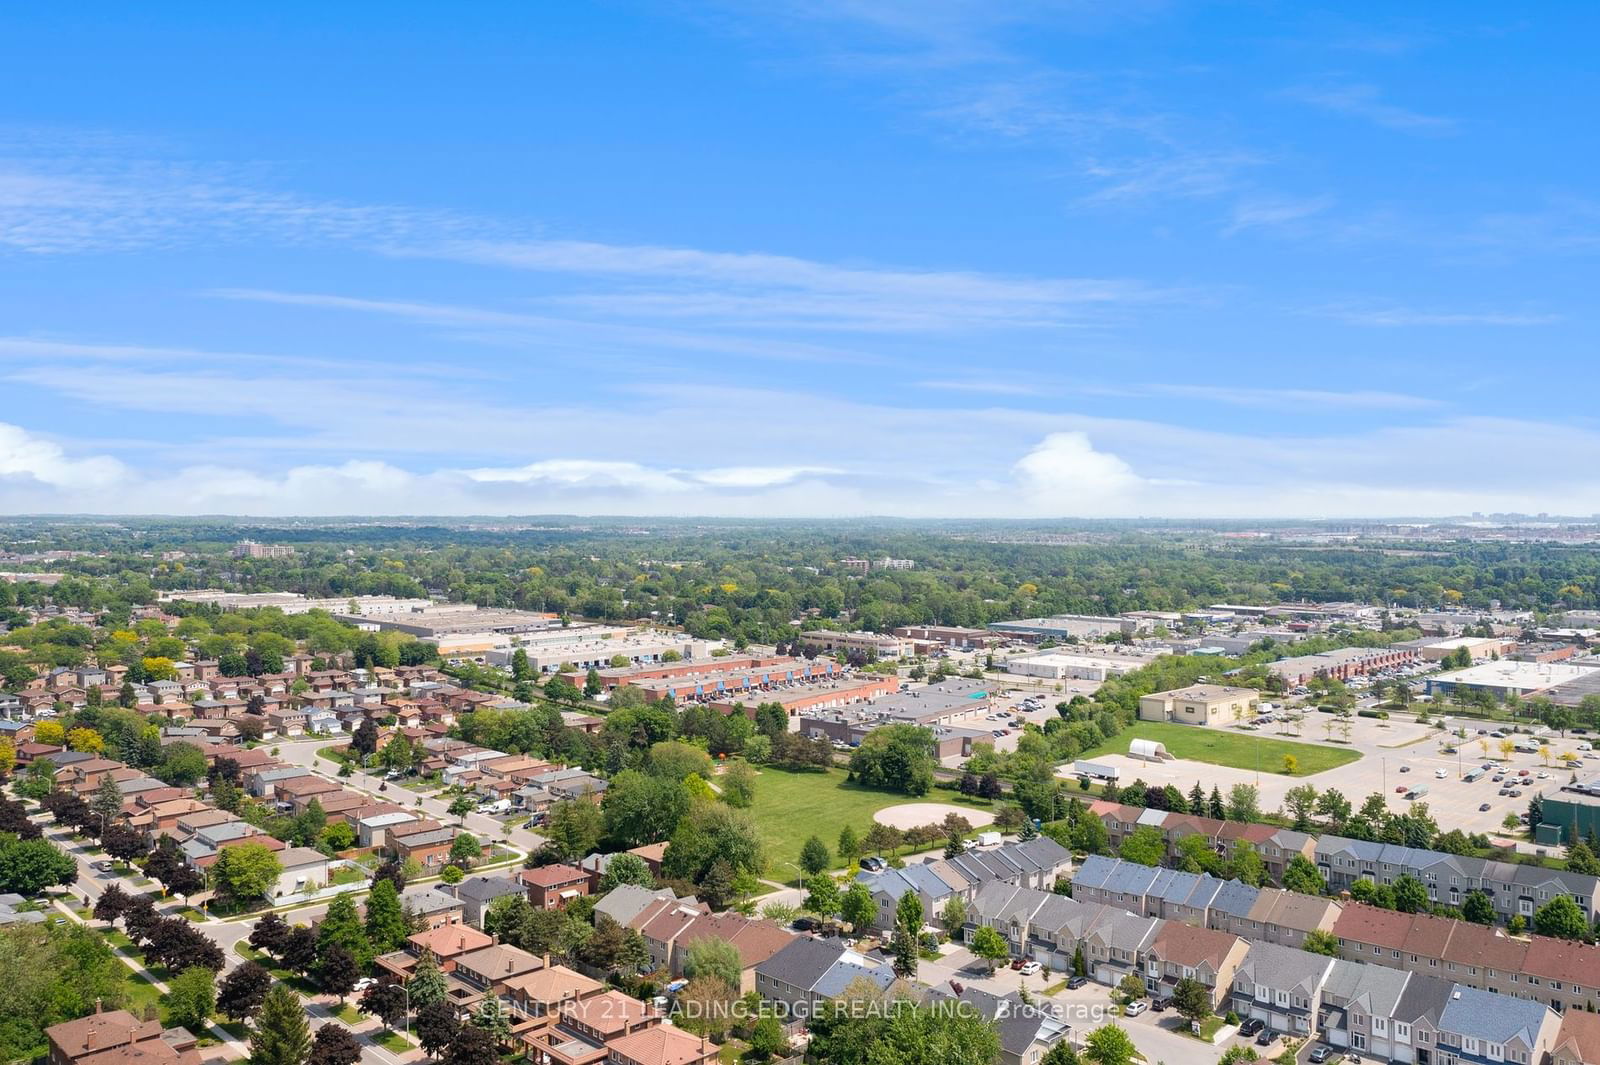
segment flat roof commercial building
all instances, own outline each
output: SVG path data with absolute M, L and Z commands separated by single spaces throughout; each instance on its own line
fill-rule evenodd
M 1503 660 L 1483 663 L 1428 678 L 1427 689 L 1429 694 L 1465 689 L 1487 691 L 1501 699 L 1513 694 L 1520 697 L 1541 693 L 1556 687 L 1589 680 L 1595 671 L 1594 667 L 1561 663 L 1525 662 Z
M 1078 654 L 1057 650 L 1010 657 L 1004 664 L 1005 671 L 1013 674 L 1056 680 L 1069 679 L 1103 681 L 1110 677 L 1119 676 L 1148 665 L 1155 656 L 1130 656 Z
M 1147 695 L 1140 698 L 1139 715 L 1140 720 L 1207 726 L 1235 721 L 1253 715 L 1258 705 L 1260 693 L 1254 689 L 1204 684 L 1197 684 L 1184 688 Z
M 1035 642 L 1050 638 L 1061 642 L 1069 639 L 1096 639 L 1110 635 L 1133 635 L 1150 631 L 1154 625 L 1147 619 L 1128 617 L 1108 617 L 1062 614 L 1057 615 L 991 623 L 989 627 L 994 632 Z

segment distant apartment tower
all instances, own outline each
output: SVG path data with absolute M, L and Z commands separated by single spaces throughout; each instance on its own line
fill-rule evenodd
M 840 559 L 838 565 L 843 569 L 853 572 L 863 574 L 867 573 L 871 567 L 871 563 L 867 559 L 855 558 Z
M 249 540 L 243 540 L 234 546 L 231 552 L 232 558 L 271 559 L 292 557 L 295 549 L 287 545 L 268 545 Z
M 915 565 L 914 559 L 898 559 L 885 557 L 877 560 L 873 564 L 874 568 L 882 570 L 909 570 L 914 569 Z

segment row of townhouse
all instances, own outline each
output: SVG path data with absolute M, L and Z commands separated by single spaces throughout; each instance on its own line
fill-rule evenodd
M 1257 1019 L 1276 1032 L 1307 1039 L 1317 1038 L 1379 1060 L 1417 1065 L 1542 1065 L 1564 1044 L 1570 1056 L 1562 1065 L 1596 1064 L 1581 1054 L 1600 1042 L 1588 1019 L 1575 1022 L 1570 1038 L 1563 1038 L 1563 1017 L 1542 1001 L 1472 985 L 1449 976 L 1408 970 L 1355 956 L 1334 958 L 1281 943 L 1251 940 L 1234 932 L 1118 910 L 1115 906 L 992 884 L 979 892 L 965 935 L 984 924 L 1005 934 L 1014 952 L 1065 970 L 1080 949 L 1090 977 L 1114 987 L 1130 972 L 1138 974 L 1152 995 L 1169 994 L 1180 979 L 1193 979 L 1209 989 L 1214 1009 Z M 1591 1017 L 1583 1010 L 1568 1010 L 1568 1017 Z
M 995 882 L 1045 891 L 1052 890 L 1058 878 L 1066 877 L 1071 869 L 1071 853 L 1049 837 L 1040 836 L 1035 839 L 973 849 L 949 859 L 936 859 L 877 872 L 861 871 L 855 879 L 867 885 L 877 907 L 872 926 L 879 929 L 893 929 L 900 897 L 914 892 L 922 903 L 924 914 L 936 915 L 949 899 L 957 897 L 970 904 L 981 887 Z
M 1075 899 L 1112 905 L 1140 914 L 1209 927 L 1239 935 L 1252 941 L 1299 947 L 1313 931 L 1332 932 L 1339 917 L 1341 904 L 1336 900 L 1269 887 L 1259 888 L 1234 880 L 1222 880 L 1206 874 L 1194 874 L 1100 856 L 1088 856 L 1072 878 Z
M 1334 929 L 1344 958 L 1367 961 L 1414 973 L 1439 977 L 1475 988 L 1543 1003 L 1563 1012 L 1600 1009 L 1600 946 L 1536 936 L 1511 937 L 1504 930 L 1431 915 L 1398 913 L 1360 904 L 1347 904 Z
M 1470 891 L 1481 891 L 1489 897 L 1502 921 L 1519 914 L 1527 921 L 1540 906 L 1559 895 L 1572 896 L 1591 922 L 1600 914 L 1600 877 L 1570 872 L 1330 835 L 1318 837 L 1274 826 L 1225 821 L 1098 800 L 1087 809 L 1106 825 L 1113 852 L 1138 828 L 1151 825 L 1163 833 L 1168 861 L 1175 859 L 1179 842 L 1190 835 L 1202 834 L 1218 854 L 1227 855 L 1238 842 L 1253 846 L 1274 879 L 1280 881 L 1287 864 L 1296 854 L 1313 861 L 1333 891 L 1343 891 L 1360 878 L 1387 885 L 1404 873 L 1420 879 L 1435 902 L 1459 906 Z
M 1222 820 L 1202 816 L 1127 805 L 1106 800 L 1097 800 L 1089 805 L 1088 813 L 1100 819 L 1106 828 L 1114 851 L 1138 828 L 1151 825 L 1161 831 L 1166 844 L 1166 859 L 1177 857 L 1179 842 L 1189 836 L 1202 835 L 1217 854 L 1227 856 L 1238 843 L 1248 844 L 1258 853 L 1272 878 L 1280 880 L 1289 861 L 1296 855 L 1313 859 L 1315 838 L 1307 833 L 1261 824 Z
M 1345 890 L 1359 878 L 1388 885 L 1403 874 L 1420 879 L 1433 901 L 1458 907 L 1469 892 L 1480 891 L 1488 896 L 1502 921 L 1518 914 L 1528 921 L 1539 907 L 1558 895 L 1571 896 L 1591 923 L 1597 915 L 1597 896 L 1600 892 L 1600 877 L 1561 870 L 1454 855 L 1435 851 L 1325 835 L 1316 840 L 1314 862 L 1332 890 Z

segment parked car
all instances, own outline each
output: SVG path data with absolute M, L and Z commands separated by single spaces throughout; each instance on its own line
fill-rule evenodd
M 1151 1008 L 1153 1012 L 1164 1012 L 1172 1004 L 1172 1000 L 1170 996 L 1154 999 Z
M 1240 1035 L 1246 1037 L 1251 1037 L 1265 1028 L 1265 1022 L 1257 1018 L 1249 1018 L 1242 1023 L 1239 1030 Z
M 1021 970 L 1025 964 L 1024 960 L 1020 958 L 1017 958 L 1012 960 L 1010 967 L 1014 970 Z
M 1124 1010 L 1124 1015 L 1130 1017 L 1139 1015 L 1146 1011 L 1149 1007 L 1149 1003 L 1144 1000 L 1137 1000 L 1128 1004 Z
M 1448 775 L 1448 771 L 1443 768 L 1436 769 L 1434 774 L 1437 779 L 1445 779 Z
M 1043 968 L 1039 962 L 1035 961 L 1030 961 L 1021 966 L 1019 972 L 1023 977 L 1037 975 Z
M 887 863 L 880 857 L 873 856 L 864 858 L 860 862 L 861 867 L 864 871 L 873 872 L 880 872 L 887 868 Z
M 1326 1044 L 1319 1044 L 1313 1048 L 1307 1059 L 1314 1065 L 1319 1065 L 1328 1060 L 1332 1053 L 1332 1049 Z
M 1269 1028 L 1264 1028 L 1255 1039 L 1256 1044 L 1264 1047 L 1269 1046 L 1276 1041 L 1278 1035 Z
M 1399 773 L 1408 773 L 1411 771 L 1411 767 L 1408 765 L 1402 765 L 1399 769 Z
M 1070 990 L 1074 990 L 1082 987 L 1087 984 L 1087 977 L 1079 975 L 1074 975 L 1067 980 L 1066 987 Z
M 1480 804 L 1479 811 L 1484 812 L 1491 810 L 1491 804 L 1487 802 Z
M 365 977 L 357 981 L 352 987 L 352 991 L 356 993 L 362 992 L 375 985 L 377 981 L 373 978 L 369 977 Z
M 1396 787 L 1395 792 L 1398 794 L 1404 794 L 1410 790 L 1408 786 L 1404 785 L 1399 785 L 1401 786 Z

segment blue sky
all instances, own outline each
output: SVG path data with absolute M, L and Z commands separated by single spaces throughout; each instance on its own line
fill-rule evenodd
M 1481 509 L 1600 513 L 1594 298 L 1600 237 L 1593 6 L 1460 4 L 1408 11 L 1365 5 L 769 0 L 763 3 L 41 6 L 0 13 L 0 510 L 284 514 L 494 513 L 1307 516 L 1452 514 Z

